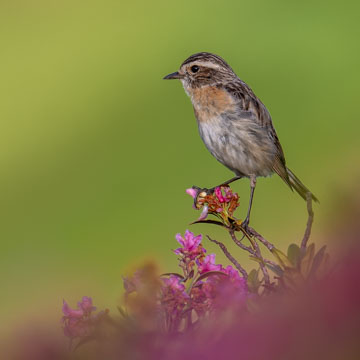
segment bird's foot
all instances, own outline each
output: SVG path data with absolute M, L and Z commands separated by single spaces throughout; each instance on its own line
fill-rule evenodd
M 249 229 L 249 217 L 246 217 L 244 221 L 241 224 L 241 228 L 248 234 L 250 234 Z

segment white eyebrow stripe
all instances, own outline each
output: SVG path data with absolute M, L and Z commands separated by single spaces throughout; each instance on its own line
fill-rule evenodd
M 204 62 L 202 61 L 193 61 L 193 62 L 186 64 L 185 63 L 185 67 L 190 67 L 194 65 L 203 66 L 209 68 L 218 69 L 216 70 L 220 69 L 220 65 L 214 63 L 209 61 Z

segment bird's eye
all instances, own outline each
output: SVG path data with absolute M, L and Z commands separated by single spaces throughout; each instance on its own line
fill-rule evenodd
M 194 73 L 198 72 L 199 68 L 199 66 L 195 65 L 194 64 L 191 68 L 192 73 Z

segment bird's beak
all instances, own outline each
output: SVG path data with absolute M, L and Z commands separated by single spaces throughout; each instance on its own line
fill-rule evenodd
M 180 72 L 176 72 L 172 73 L 164 77 L 163 79 L 180 79 L 183 77 L 178 73 Z

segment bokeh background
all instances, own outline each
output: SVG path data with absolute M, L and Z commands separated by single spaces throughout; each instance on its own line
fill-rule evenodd
M 156 259 L 166 271 L 176 271 L 176 257 L 169 251 L 176 247 L 175 233 L 184 231 L 198 215 L 184 190 L 194 184 L 209 187 L 231 177 L 231 173 L 210 156 L 199 138 L 191 104 L 179 83 L 162 81 L 163 76 L 176 70 L 184 59 L 197 51 L 211 51 L 225 58 L 241 78 L 249 84 L 269 109 L 286 155 L 288 165 L 322 201 L 316 208 L 316 219 L 313 232 L 319 242 L 326 242 L 327 229 L 340 218 L 339 209 L 346 207 L 346 196 L 359 180 L 359 20 L 359 2 L 351 1 L 233 1 L 68 1 L 40 0 L 24 1 L 2 0 L 0 6 L 1 55 L 0 60 L 0 223 L 1 331 L 7 333 L 25 320 L 58 322 L 63 297 L 73 304 L 83 295 L 92 296 L 98 308 L 109 307 L 113 312 L 122 290 L 121 275 L 147 258 Z M 276 177 L 258 180 L 251 225 L 281 249 L 301 239 L 306 219 L 305 203 Z M 233 186 L 240 194 L 243 205 L 238 216 L 243 217 L 247 209 L 249 183 L 246 179 Z M 225 240 L 221 230 L 194 224 L 191 230 Z M 253 266 L 246 256 L 237 251 L 236 256 L 248 267 Z M 205 242 L 210 252 L 216 249 Z

